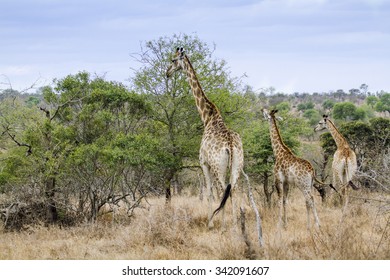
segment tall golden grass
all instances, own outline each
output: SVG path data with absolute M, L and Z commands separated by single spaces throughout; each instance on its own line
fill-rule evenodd
M 289 198 L 288 211 L 288 228 L 278 229 L 277 207 L 267 208 L 260 197 L 256 197 L 262 217 L 263 236 L 265 243 L 264 248 L 259 248 L 257 241 L 257 233 L 255 229 L 255 216 L 249 206 L 246 212 L 247 232 L 253 248 L 253 254 L 249 256 L 238 222 L 236 224 L 232 221 L 231 206 L 229 202 L 226 206 L 227 229 L 223 231 L 221 225 L 221 215 L 216 216 L 215 227 L 212 231 L 207 229 L 207 201 L 200 201 L 196 196 L 181 196 L 173 198 L 170 206 L 166 205 L 164 199 L 151 199 L 135 212 L 134 217 L 130 218 L 120 214 L 102 216 L 97 223 L 68 228 L 35 226 L 21 232 L 10 232 L 0 231 L 0 259 L 143 259 L 245 259 L 254 257 L 258 259 L 329 259 L 333 260 L 348 259 L 390 259 L 390 214 L 389 197 L 382 194 L 355 192 L 345 213 L 338 207 L 322 204 L 317 196 L 316 204 L 321 223 L 321 229 L 313 228 L 309 231 L 306 227 L 306 210 L 303 197 L 298 190 L 293 190 Z

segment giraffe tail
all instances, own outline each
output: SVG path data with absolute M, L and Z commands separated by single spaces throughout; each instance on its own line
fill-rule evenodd
M 359 187 L 355 185 L 352 181 L 349 181 L 348 184 L 353 188 L 351 189 L 358 190 L 359 188 Z
M 223 209 L 229 196 L 231 195 L 231 184 L 228 184 L 226 188 L 221 202 L 219 207 L 214 211 L 210 219 L 211 220 L 214 216 L 215 215 L 221 210 Z
M 314 179 L 318 184 L 323 185 L 327 185 L 331 188 L 337 193 L 340 195 L 336 188 L 331 184 L 327 184 L 319 180 L 315 177 L 314 178 Z M 321 193 L 320 189 L 319 191 L 320 188 L 315 187 L 317 190 L 318 191 Z

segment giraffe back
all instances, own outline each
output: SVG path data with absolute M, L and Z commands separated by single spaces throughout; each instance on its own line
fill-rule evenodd
M 224 164 L 222 167 L 222 163 L 226 162 L 231 163 L 238 161 L 242 163 L 243 161 L 243 153 L 242 142 L 240 138 L 239 134 L 227 128 L 223 121 L 221 117 L 211 119 L 206 125 L 202 139 L 200 151 L 200 156 L 203 161 L 207 163 L 211 166 L 217 166 L 221 169 L 225 169 L 230 165 Z M 223 160 L 228 158 L 228 161 Z M 239 165 L 242 167 L 242 164 Z

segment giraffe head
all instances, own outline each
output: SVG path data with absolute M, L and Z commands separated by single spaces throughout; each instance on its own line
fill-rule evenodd
M 327 123 L 328 117 L 327 115 L 323 115 L 323 117 L 319 122 L 314 129 L 314 131 L 320 131 L 326 129 L 327 129 Z
M 271 115 L 270 117 L 268 110 L 264 108 L 262 110 L 263 115 L 265 120 L 270 120 L 271 119 Z
M 183 48 L 177 48 L 177 49 L 174 55 L 174 56 L 171 61 L 173 61 L 172 62 L 168 69 L 166 74 L 169 79 L 173 74 L 175 72 L 179 70 L 184 69 L 185 66 L 184 61 L 185 53 Z
M 263 115 L 265 119 L 266 120 L 270 121 L 273 118 L 277 118 L 278 120 L 282 120 L 282 118 L 280 117 L 276 117 L 275 114 L 279 111 L 275 109 L 274 110 L 270 110 L 272 111 L 270 112 L 269 113 L 267 109 L 262 109 Z

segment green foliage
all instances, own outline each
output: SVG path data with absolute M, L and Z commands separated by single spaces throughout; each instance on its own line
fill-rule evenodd
M 321 133 L 320 138 L 321 146 L 324 152 L 324 153 L 327 157 L 332 156 L 333 156 L 337 149 L 336 143 L 335 142 L 330 132 L 326 132 L 322 134 Z
M 31 108 L 31 107 L 39 105 L 37 104 L 40 103 L 40 101 L 41 101 L 39 97 L 35 96 L 30 96 L 25 102 L 27 106 Z
M 286 101 L 283 101 L 283 102 L 276 104 L 275 109 L 276 109 L 280 112 L 286 112 L 290 110 L 290 103 Z
M 355 121 L 353 122 L 345 123 L 341 125 L 340 130 L 347 139 L 347 140 L 351 146 L 351 148 L 355 150 L 359 150 L 363 151 L 364 149 L 368 151 L 368 150 L 372 143 L 372 132 L 373 134 L 372 128 L 370 124 L 360 121 Z
M 366 100 L 367 105 L 369 105 L 372 109 L 375 106 L 378 101 L 378 98 L 375 96 L 368 96 L 367 95 Z
M 370 119 L 370 126 L 372 129 L 372 136 L 375 140 L 376 144 L 375 146 L 379 146 L 382 145 L 385 147 L 389 147 L 390 145 L 390 119 L 386 118 L 383 118 L 379 117 L 381 118 L 376 118 Z
M 257 175 L 261 174 L 266 171 L 272 171 L 273 161 L 273 153 L 269 133 L 268 123 L 264 121 L 252 121 L 252 125 L 245 130 L 244 131 L 241 136 L 244 144 L 245 159 L 246 169 L 249 174 Z
M 350 102 L 342 102 L 335 104 L 333 108 L 333 116 L 335 119 L 347 121 L 354 120 L 362 120 L 366 117 L 366 113 L 364 109 L 358 108 L 352 103 Z
M 303 111 L 314 109 L 315 105 L 312 101 L 310 101 L 306 103 L 302 103 L 298 104 L 297 109 L 299 110 L 297 111 L 301 111 L 305 112 Z
M 312 126 L 316 125 L 320 120 L 322 118 L 320 114 L 317 110 L 313 109 L 308 109 L 304 112 L 303 117 L 304 117 L 309 120 L 309 125 Z
M 322 107 L 325 111 L 330 110 L 333 108 L 336 102 L 333 100 L 327 99 L 322 103 Z
M 379 97 L 379 101 L 375 104 L 375 107 L 376 111 L 381 112 L 389 112 L 390 114 L 390 93 L 384 93 Z

